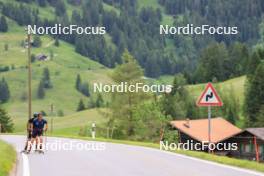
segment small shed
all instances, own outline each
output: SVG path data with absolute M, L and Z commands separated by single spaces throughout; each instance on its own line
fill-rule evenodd
M 232 140 L 237 142 L 239 147 L 238 151 L 234 151 L 231 153 L 229 154 L 232 156 L 236 156 L 240 158 L 246 159 L 259 161 L 263 162 L 264 160 L 264 128 L 248 128 L 236 135 L 234 137 Z

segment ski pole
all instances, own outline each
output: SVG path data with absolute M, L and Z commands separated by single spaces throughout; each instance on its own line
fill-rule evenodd
M 44 133 L 45 137 L 45 141 L 44 150 L 46 152 L 47 141 L 47 137 L 46 130 Z

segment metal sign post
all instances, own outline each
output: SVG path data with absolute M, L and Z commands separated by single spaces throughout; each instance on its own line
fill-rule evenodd
M 211 114 L 212 116 L 211 110 L 211 106 L 208 106 L 208 143 L 210 146 L 211 142 Z M 210 153 L 210 148 L 208 148 L 208 152 Z
M 208 145 L 210 145 L 212 141 L 212 126 L 211 122 L 212 114 L 211 107 L 214 106 L 223 106 L 223 104 L 215 89 L 211 83 L 208 83 L 205 89 L 199 98 L 197 102 L 197 106 L 206 107 L 208 107 Z M 210 148 L 208 146 L 208 152 L 210 152 Z

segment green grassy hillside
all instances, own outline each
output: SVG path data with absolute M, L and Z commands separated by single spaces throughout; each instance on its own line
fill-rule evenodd
M 77 136 L 79 133 L 81 128 L 87 127 L 89 130 L 93 122 L 94 123 L 99 127 L 102 126 L 106 123 L 107 119 L 104 115 L 105 110 L 107 109 L 98 109 L 94 108 L 96 109 L 83 110 L 85 111 L 77 112 L 69 115 L 63 116 L 65 117 L 52 116 L 44 117 L 48 120 L 49 124 L 49 129 L 48 134 L 57 135 L 73 135 Z M 25 134 L 25 119 L 19 118 L 21 119 L 16 120 L 16 125 L 15 132 L 19 134 Z M 51 134 L 51 123 L 53 119 L 53 131 Z
M 92 109 L 93 110 L 89 110 L 73 114 L 62 118 L 60 117 L 55 117 L 54 125 L 55 127 L 55 134 L 62 135 L 66 134 L 69 135 L 74 134 L 78 134 L 80 130 L 80 127 L 86 126 L 90 127 L 92 122 L 96 122 L 96 123 L 100 124 L 106 121 L 107 119 L 100 112 L 100 110 L 96 110 Z M 235 93 L 233 98 L 237 99 L 239 101 L 240 105 L 240 116 L 242 120 L 243 118 L 242 107 L 243 106 L 244 96 L 244 89 L 246 78 L 247 77 L 243 76 L 237 78 L 231 79 L 227 81 L 214 84 L 215 87 L 220 94 L 224 93 L 225 92 L 232 91 Z M 198 98 L 204 89 L 206 85 L 207 84 L 199 84 L 197 85 L 191 85 L 187 86 L 187 90 L 188 89 L 190 94 L 196 99 Z M 164 76 L 154 82 L 163 83 L 171 83 L 173 77 L 169 76 Z M 243 121 L 239 121 L 238 120 L 237 125 L 242 126 Z
M 241 77 L 240 77 L 228 80 L 223 82 L 217 83 L 214 84 L 216 89 L 220 92 L 227 92 L 232 90 L 233 92 L 234 90 L 234 98 L 238 99 L 241 104 L 241 106 L 244 100 L 244 90 L 246 78 L 247 77 L 243 76 Z M 189 84 L 188 89 L 190 93 L 190 94 L 196 98 L 200 95 L 205 88 L 206 84 L 199 84 L 195 85 L 190 85 Z
M 108 76 L 111 70 L 96 62 L 75 52 L 73 45 L 60 41 L 60 47 L 54 47 L 54 40 L 48 36 L 41 36 L 42 44 L 41 48 L 33 48 L 31 53 L 36 55 L 43 54 L 50 56 L 53 52 L 54 58 L 47 61 L 37 61 L 32 64 L 32 92 L 33 98 L 32 105 L 33 111 L 37 111 L 44 110 L 49 116 L 50 112 L 50 105 L 53 104 L 55 113 L 59 110 L 62 110 L 66 116 L 60 119 L 65 119 L 65 123 L 63 127 L 67 126 L 68 131 L 76 131 L 76 127 L 79 129 L 83 122 L 74 125 L 74 129 L 72 129 L 71 121 L 67 122 L 70 116 L 73 115 L 78 119 L 82 119 L 76 112 L 78 101 L 82 98 L 86 105 L 89 98 L 85 97 L 75 89 L 75 79 L 78 72 L 81 76 L 83 82 L 88 81 L 91 86 L 93 82 L 101 82 L 106 83 L 111 82 Z M 11 71 L 0 73 L 0 78 L 4 77 L 7 80 L 11 94 L 11 97 L 9 101 L 3 105 L 7 110 L 13 119 L 15 124 L 15 131 L 19 132 L 24 130 L 27 117 L 27 100 L 24 98 L 27 97 L 27 50 L 21 46 L 21 42 L 26 39 L 26 32 L 22 26 L 18 26 L 16 22 L 8 18 L 9 32 L 0 34 L 0 65 L 3 66 L 15 67 Z M 49 68 L 53 88 L 46 91 L 45 99 L 38 99 L 36 95 L 38 85 L 45 67 Z M 38 7 L 40 17 L 44 18 L 53 19 L 54 17 L 54 8 L 50 6 L 45 7 Z M 162 8 L 157 2 L 146 0 L 139 3 L 140 8 L 145 7 Z M 70 16 L 75 7 L 66 3 L 68 16 Z M 168 80 L 166 75 L 159 80 L 159 83 L 170 82 L 171 78 L 170 75 Z M 104 4 L 104 8 L 107 10 L 114 10 L 118 12 L 118 9 L 110 5 Z M 108 43 L 112 42 L 110 36 L 106 34 L 106 42 Z M 33 8 L 37 8 L 37 4 L 26 4 Z M 4 45 L 8 44 L 8 51 L 4 51 Z M 6 0 L 0 0 L 0 2 L 9 2 Z M 12 3 L 19 3 L 15 1 Z M 98 114 L 93 115 L 97 116 Z
M 84 96 L 75 89 L 75 80 L 78 73 L 81 75 L 83 82 L 88 81 L 90 85 L 94 82 L 110 82 L 108 75 L 110 70 L 100 64 L 78 54 L 74 51 L 74 47 L 67 43 L 60 41 L 60 46 L 55 48 L 53 39 L 47 36 L 41 36 L 42 46 L 39 48 L 33 48 L 32 53 L 36 55 L 40 54 L 44 54 L 48 56 L 53 52 L 54 58 L 47 61 L 37 61 L 32 64 L 32 77 L 33 111 L 38 111 L 43 110 L 49 114 L 50 105 L 54 104 L 55 108 L 55 112 L 59 110 L 63 110 L 65 115 L 74 113 L 76 109 L 78 101 L 82 98 L 87 105 L 88 98 Z M 8 21 L 11 30 L 8 33 L 0 34 L 0 60 L 1 66 L 15 67 L 9 71 L 0 73 L 0 77 L 3 77 L 7 80 L 11 94 L 11 100 L 4 104 L 4 106 L 8 111 L 14 120 L 15 124 L 20 124 L 25 121 L 27 114 L 27 101 L 22 99 L 27 95 L 27 53 L 26 49 L 21 46 L 21 41 L 25 39 L 26 36 L 23 28 L 16 25 L 15 21 L 9 20 Z M 48 67 L 50 72 L 53 88 L 46 91 L 45 99 L 37 99 L 36 95 L 37 87 L 42 76 L 43 68 Z M 4 52 L 4 45 L 8 44 L 9 50 Z
M 229 95 L 228 92 L 231 91 L 233 95 L 231 98 L 235 99 L 238 103 L 239 105 L 238 109 L 238 113 L 239 117 L 237 117 L 236 125 L 239 127 L 243 128 L 244 126 L 244 115 L 243 111 L 244 97 L 245 86 L 246 80 L 246 76 L 243 76 L 239 77 L 222 82 L 218 83 L 214 83 L 214 86 L 219 94 L 223 96 L 223 94 L 225 95 Z M 187 86 L 190 94 L 195 98 L 195 100 L 200 96 L 202 92 L 205 88 L 206 84 L 200 84 L 196 85 L 191 85 Z M 222 106 L 225 106 L 225 102 L 223 100 L 224 105 Z
M 37 61 L 32 64 L 32 77 L 33 111 L 38 111 L 43 110 L 50 116 L 50 105 L 54 104 L 54 114 L 61 109 L 64 113 L 66 117 L 55 117 L 54 126 L 55 124 L 55 133 L 60 134 L 65 133 L 69 134 L 78 132 L 81 126 L 92 121 L 97 121 L 100 123 L 105 120 L 102 115 L 96 109 L 88 110 L 80 113 L 76 113 L 77 105 L 80 99 L 83 99 L 86 106 L 89 99 L 78 92 L 75 88 L 75 80 L 78 73 L 81 75 L 83 82 L 87 81 L 91 85 L 95 82 L 110 83 L 111 81 L 108 75 L 111 73 L 111 70 L 96 62 L 75 52 L 74 46 L 60 40 L 60 47 L 54 47 L 54 40 L 48 36 L 41 36 L 42 44 L 41 48 L 33 48 L 32 53 L 36 55 L 43 54 L 49 56 L 53 53 L 53 58 L 47 61 Z M 5 72 L 0 72 L 0 78 L 5 77 L 8 83 L 11 94 L 11 99 L 3 105 L 7 110 L 13 119 L 15 124 L 15 131 L 18 132 L 24 131 L 27 115 L 27 100 L 24 98 L 27 97 L 27 52 L 25 48 L 21 46 L 21 42 L 26 39 L 26 32 L 22 26 L 18 26 L 16 22 L 8 18 L 9 31 L 6 33 L 0 33 L 0 66 L 7 66 L 15 68 Z M 231 86 L 235 91 L 235 95 L 239 100 L 241 106 L 244 99 L 244 90 L 245 76 L 216 84 L 218 89 L 225 91 L 231 90 Z M 46 95 L 44 99 L 38 99 L 36 95 L 38 85 L 45 67 L 48 67 L 51 75 L 51 81 L 54 88 L 46 90 Z M 38 7 L 39 11 L 40 17 L 54 19 L 54 8 L 50 6 L 44 7 Z M 159 8 L 164 11 L 163 7 L 158 4 L 157 0 L 143 0 L 139 2 L 139 8 L 148 7 Z M 191 85 L 187 87 L 195 98 L 199 96 L 205 85 L 200 83 L 199 85 Z M 162 76 L 158 79 L 147 79 L 147 81 L 162 84 L 171 84 L 174 76 Z M 163 23 L 169 24 L 173 22 L 172 16 L 163 14 Z M 73 10 L 78 7 L 67 4 L 67 12 L 70 16 Z M 110 10 L 119 11 L 117 8 L 103 3 L 103 8 Z M 112 43 L 110 35 L 105 35 L 107 44 Z M 8 44 L 8 51 L 4 51 L 4 46 Z M 28 5 L 32 7 L 38 6 L 33 3 Z M 6 0 L 0 0 L 0 2 L 9 2 Z M 108 94 L 103 97 L 108 98 Z

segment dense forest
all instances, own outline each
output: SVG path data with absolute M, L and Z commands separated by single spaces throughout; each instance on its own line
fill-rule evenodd
M 139 8 L 139 3 L 135 0 L 92 0 L 87 2 L 80 0 L 68 0 L 68 3 L 79 8 L 71 13 L 67 13 L 65 1 L 59 0 L 15 0 L 22 3 L 0 3 L 1 10 L 2 14 L 18 22 L 19 25 L 36 24 L 39 26 L 53 26 L 56 22 L 66 26 L 70 24 L 76 24 L 82 26 L 105 26 L 107 31 L 106 36 L 98 35 L 85 35 L 81 36 L 73 35 L 67 35 L 52 36 L 66 41 L 75 45 L 75 50 L 79 53 L 101 63 L 106 66 L 112 68 L 117 64 L 122 62 L 121 55 L 126 48 L 133 55 L 144 69 L 144 74 L 149 77 L 157 77 L 161 75 L 168 74 L 184 73 L 189 83 L 211 81 L 212 79 L 225 80 L 245 73 L 246 60 L 251 52 L 251 46 L 257 43 L 261 35 L 259 29 L 262 23 L 261 18 L 264 11 L 264 2 L 260 0 L 249 1 L 247 0 L 240 1 L 230 0 L 226 1 L 218 0 L 188 0 L 184 1 L 178 0 L 159 0 L 160 8 L 145 7 Z M 176 26 L 183 26 L 189 23 L 196 25 L 208 24 L 214 26 L 237 26 L 239 31 L 238 35 L 175 35 L 167 36 L 159 34 L 159 25 L 162 24 L 165 15 L 169 15 L 173 17 L 173 24 Z M 217 57 L 223 57 L 223 63 L 215 63 L 216 70 L 221 72 L 230 62 L 234 64 L 229 69 L 228 73 L 221 73 L 222 75 L 213 74 L 208 77 L 209 71 L 204 69 L 204 63 L 206 54 L 215 49 L 222 55 Z M 39 17 L 39 7 L 46 7 L 51 5 L 55 10 L 55 16 L 52 20 Z M 26 3 L 36 3 L 39 5 L 34 8 L 30 8 Z M 115 8 L 110 10 L 104 8 L 104 4 L 110 5 Z M 237 51 L 241 54 L 242 60 L 235 56 Z M 8 30 L 6 26 L 2 31 Z M 2 24 L 6 20 L 2 18 Z M 106 39 L 110 37 L 111 41 Z

